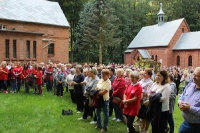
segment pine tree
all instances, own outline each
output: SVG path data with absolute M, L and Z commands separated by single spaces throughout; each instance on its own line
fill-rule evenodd
M 121 39 L 117 38 L 116 35 L 118 28 L 115 24 L 118 19 L 117 18 L 114 14 L 114 10 L 111 6 L 108 0 L 94 0 L 93 2 L 86 4 L 83 12 L 81 13 L 80 18 L 79 24 L 77 28 L 77 45 L 79 45 L 79 48 L 87 49 L 87 56 L 88 54 L 87 60 L 88 62 L 89 55 L 93 55 L 92 52 L 96 53 L 98 49 L 99 53 L 98 55 L 99 59 L 99 63 L 102 64 L 102 62 L 108 63 L 111 60 L 109 60 L 113 54 L 108 53 L 110 48 L 111 49 L 115 49 L 114 48 L 119 46 Z

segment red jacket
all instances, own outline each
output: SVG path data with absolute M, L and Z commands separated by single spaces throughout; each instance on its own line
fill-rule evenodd
M 119 77 L 116 77 L 113 82 L 112 85 L 113 89 L 114 87 L 113 96 L 116 97 L 120 97 L 118 98 L 123 99 L 124 92 L 126 88 L 126 86 L 125 88 L 126 82 L 123 76 Z
M 38 85 L 42 85 L 42 75 L 43 77 L 42 71 L 37 71 L 36 78 L 36 84 Z
M 15 67 L 14 70 L 16 73 L 17 74 L 19 74 L 18 76 L 16 77 L 20 79 L 22 78 L 22 74 L 23 68 L 21 66 L 19 67 Z M 21 73 L 20 75 L 19 73 Z
M 30 73 L 30 69 L 24 69 L 22 73 L 23 75 L 23 79 L 24 77 L 29 80 L 29 76 L 28 76 Z
M 8 80 L 8 72 L 9 72 L 8 68 L 0 68 L 2 69 L 0 70 L 5 71 L 3 72 L 2 71 L 1 73 L 0 78 L 1 76 L 1 80 Z M 5 72 L 6 72 L 5 74 L 4 72 Z
M 46 79 L 49 80 L 53 80 L 52 73 L 53 72 L 53 68 L 51 67 L 50 66 L 47 70 L 46 75 Z

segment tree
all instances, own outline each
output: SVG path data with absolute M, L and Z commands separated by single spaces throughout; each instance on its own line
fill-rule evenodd
M 84 11 L 81 13 L 80 18 L 81 16 L 79 23 L 77 27 L 77 31 L 76 36 L 77 40 L 76 45 L 77 45 L 79 49 L 87 49 L 87 54 L 89 57 L 89 53 L 91 56 L 94 51 L 95 54 L 98 50 L 99 51 L 98 58 L 99 58 L 99 62 L 100 64 L 105 63 L 109 63 L 107 62 L 111 60 L 105 60 L 107 59 L 111 59 L 113 54 L 110 54 L 110 49 L 112 50 L 111 52 L 113 53 L 113 49 L 114 49 L 119 46 L 121 39 L 116 37 L 117 30 L 118 28 L 115 24 L 117 20 L 117 18 L 114 14 L 114 10 L 111 6 L 108 0 L 95 0 L 92 2 L 90 2 L 84 6 Z

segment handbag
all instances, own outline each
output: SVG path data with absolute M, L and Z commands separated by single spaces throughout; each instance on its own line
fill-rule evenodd
M 121 103 L 122 100 L 118 97 L 114 97 L 113 95 L 113 100 L 111 101 L 115 104 L 117 104 Z

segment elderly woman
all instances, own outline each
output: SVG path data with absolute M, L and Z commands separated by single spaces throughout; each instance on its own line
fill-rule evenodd
M 123 76 L 124 74 L 124 70 L 122 69 L 117 69 L 117 76 L 114 80 L 112 84 L 113 89 L 114 87 L 113 96 L 112 94 L 113 98 L 118 98 L 122 100 L 123 98 L 124 90 L 126 89 L 125 84 L 126 86 L 126 82 Z M 118 103 L 113 103 L 114 110 L 115 114 L 115 118 L 112 119 L 115 120 L 117 121 L 115 122 L 121 122 L 123 120 L 123 116 L 122 109 L 120 107 L 120 102 Z
M 130 74 L 132 71 L 131 69 L 126 69 L 125 82 L 126 80 L 126 88 L 130 83 L 131 85 Z
M 88 73 L 88 77 L 90 77 L 90 79 L 86 84 L 85 88 L 85 92 L 84 93 L 86 97 L 85 108 L 83 116 L 80 118 L 78 118 L 78 120 L 82 120 L 87 119 L 88 116 L 92 117 L 93 115 L 93 109 L 91 103 L 92 105 L 91 101 L 92 101 L 90 97 L 90 93 L 93 89 L 94 91 L 96 87 L 99 80 L 98 76 L 97 75 L 97 70 L 94 66 Z
M 16 67 L 14 68 L 16 73 L 15 75 L 17 78 L 17 92 L 19 93 L 20 92 L 21 82 L 22 78 L 22 74 L 23 68 L 21 66 L 20 62 L 18 62 Z
M 139 116 L 137 117 L 142 119 L 142 124 L 141 129 L 145 132 L 149 131 L 148 130 L 149 125 L 150 123 L 150 121 L 147 117 L 146 119 L 145 113 L 147 108 L 148 102 L 149 96 L 148 98 L 149 91 L 153 83 L 153 81 L 151 79 L 152 74 L 152 70 L 150 69 L 145 69 L 144 73 L 143 74 L 143 79 L 140 80 L 139 83 L 142 87 L 142 94 L 141 107 L 138 115 Z
M 97 121 L 97 126 L 94 128 L 99 129 L 100 127 L 102 133 L 103 132 L 107 131 L 108 122 L 109 118 L 109 91 L 111 87 L 111 81 L 109 79 L 109 70 L 107 69 L 103 69 L 102 72 L 102 79 L 100 80 L 99 81 L 97 85 L 97 89 L 99 92 L 97 94 L 98 99 L 100 96 L 103 97 L 104 105 L 103 107 L 99 108 L 96 109 Z M 103 111 L 104 117 L 104 124 L 102 127 L 101 112 L 102 111 Z
M 133 73 L 132 71 L 130 75 L 131 79 L 131 83 L 132 82 L 126 89 L 124 93 L 123 103 L 124 107 L 124 111 L 123 109 L 125 115 L 127 119 L 127 125 L 129 132 L 130 133 L 135 133 L 135 130 L 133 126 L 133 122 L 135 118 L 136 115 L 137 117 L 139 110 L 140 106 L 140 102 L 142 93 L 142 88 L 140 84 L 138 83 L 139 77 L 139 73 L 137 71 L 133 71 Z
M 83 110 L 84 106 L 83 91 L 81 82 L 85 81 L 84 80 L 84 77 L 82 73 L 83 69 L 82 71 L 82 67 L 81 65 L 77 65 L 76 68 L 76 75 L 75 75 L 72 83 L 70 84 L 74 86 L 74 90 L 75 96 L 77 103 L 77 113 L 81 113 Z
M 168 76 L 167 71 L 163 70 L 162 70 L 158 72 L 156 76 L 156 82 L 154 83 L 153 84 L 150 90 L 150 95 L 149 102 L 150 100 L 148 110 L 149 110 L 153 109 L 154 111 L 151 123 L 152 127 L 152 133 L 165 133 L 166 124 L 167 118 L 169 114 L 169 101 L 171 92 L 171 88 L 168 82 Z M 154 105 L 153 104 L 157 106 L 155 107 L 150 105 Z
M 54 63 L 50 62 L 49 66 L 46 71 L 45 74 L 46 72 L 46 85 L 47 91 L 51 91 L 50 92 L 52 91 L 53 79 L 53 64 Z
M 68 86 L 68 88 L 70 92 L 70 96 L 73 103 L 76 103 L 74 95 L 74 86 L 72 84 L 75 74 L 75 70 L 73 67 L 70 71 L 72 72 L 68 75 L 67 74 L 66 83 Z
M 61 66 L 61 71 L 59 71 L 56 77 L 57 89 L 57 96 L 61 96 L 62 98 L 65 85 L 66 75 L 66 74 L 64 65 Z
M 8 69 L 6 66 L 7 65 L 5 61 L 3 61 L 1 65 L 0 71 L 1 81 L 1 85 L 3 86 L 4 92 L 4 93 L 8 93 L 7 85 L 8 75 L 9 70 Z

